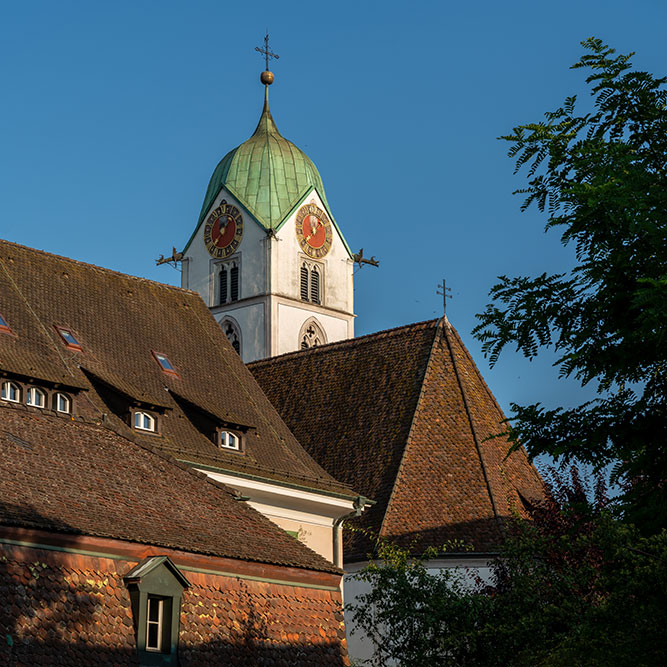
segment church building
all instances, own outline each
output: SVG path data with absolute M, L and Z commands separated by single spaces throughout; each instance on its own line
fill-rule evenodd
M 280 134 L 269 108 L 269 85 L 273 80 L 272 72 L 262 73 L 265 90 L 264 106 L 256 130 L 249 139 L 225 155 L 213 172 L 196 227 L 182 254 L 182 286 L 198 292 L 243 360 L 247 362 L 352 337 L 354 333 L 352 254 L 330 209 L 318 170 L 308 156 Z
M 72 652 L 72 664 L 91 664 L 90 657 L 104 643 L 110 660 L 119 664 L 349 664 L 341 606 L 341 575 L 357 572 L 374 553 L 378 537 L 417 549 L 461 544 L 432 563 L 434 569 L 459 565 L 484 570 L 502 542 L 506 521 L 543 497 L 542 481 L 522 449 L 507 457 L 509 442 L 502 436 L 504 415 L 458 334 L 446 317 L 354 338 L 353 266 L 363 258 L 353 255 L 328 204 L 321 176 L 308 156 L 281 135 L 269 109 L 269 87 L 274 80 L 266 64 L 263 108 L 253 136 L 223 156 L 210 179 L 199 216 L 183 251 L 172 258 L 182 262 L 182 287 L 165 286 L 0 240 L 0 446 L 4 483 L 0 514 L 0 583 L 12 596 L 0 602 L 0 624 L 9 644 L 0 648 L 0 658 L 21 656 L 26 664 L 48 664 L 49 646 Z M 353 659 L 369 656 L 358 635 L 349 650 Z M 343 586 L 347 603 L 360 591 L 349 576 Z M 344 523 L 366 529 L 342 536 Z M 100 631 L 95 616 L 112 630 Z

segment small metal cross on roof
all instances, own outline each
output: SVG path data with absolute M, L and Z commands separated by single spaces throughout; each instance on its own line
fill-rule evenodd
M 446 315 L 446 298 L 452 298 L 451 292 L 450 288 L 446 287 L 446 283 L 443 277 L 442 283 L 437 286 L 438 288 L 436 294 L 443 296 L 443 315 Z
M 256 47 L 255 50 L 265 56 L 265 65 L 267 72 L 269 69 L 269 59 L 272 58 L 279 59 L 278 55 L 270 51 L 269 46 L 269 35 L 268 28 L 264 40 L 264 47 Z

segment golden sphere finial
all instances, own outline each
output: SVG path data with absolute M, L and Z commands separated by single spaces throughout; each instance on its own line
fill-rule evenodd
M 260 78 L 261 83 L 265 85 L 270 85 L 272 84 L 274 80 L 274 73 L 268 70 L 266 70 L 261 73 Z

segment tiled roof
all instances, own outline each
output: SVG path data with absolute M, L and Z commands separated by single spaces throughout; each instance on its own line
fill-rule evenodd
M 542 496 L 542 482 L 522 449 L 505 460 L 509 445 L 505 438 L 487 439 L 502 431 L 504 416 L 461 340 L 448 322 L 429 321 L 252 363 L 248 366 L 303 446 L 331 473 L 378 503 L 366 511 L 357 525 L 400 543 L 440 547 L 446 540 L 463 540 L 479 552 L 493 551 L 502 539 L 502 521 L 515 509 L 522 510 L 522 497 L 529 501 Z M 363 558 L 372 549 L 372 542 L 359 533 L 346 536 L 346 561 Z
M 47 530 L 52 532 L 112 538 L 203 554 L 332 572 L 338 571 L 329 562 L 300 543 L 244 502 L 235 500 L 231 490 L 154 449 L 132 442 L 103 426 L 61 416 L 36 408 L 0 403 L 0 524 Z
M 296 441 L 226 338 L 200 297 L 194 292 L 119 273 L 0 240 L 0 311 L 16 335 L 0 334 L 0 372 L 75 390 L 77 406 L 91 419 L 103 420 L 122 435 L 132 435 L 132 431 L 110 404 L 107 387 L 141 405 L 153 405 L 160 412 L 160 435 L 135 435 L 139 439 L 182 460 L 349 497 L 356 495 L 321 469 Z M 188 406 L 198 406 L 218 423 L 247 428 L 244 453 L 223 451 L 197 426 Z M 82 346 L 81 352 L 67 348 L 54 326 L 70 328 Z M 178 372 L 178 377 L 164 373 L 152 355 L 152 350 L 166 354 Z
M 130 594 L 123 577 L 131 564 L 126 561 L 51 551 L 0 545 L 0 664 L 7 666 L 50 667 L 64 665 L 131 667 L 139 665 Z M 182 594 L 177 663 L 183 666 L 280 667 L 342 667 L 349 665 L 339 591 L 324 590 L 196 572 L 186 572 L 191 585 Z

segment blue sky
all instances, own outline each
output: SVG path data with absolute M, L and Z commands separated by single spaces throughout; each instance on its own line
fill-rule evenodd
M 525 183 L 506 156 L 507 145 L 495 139 L 518 124 L 536 120 L 570 94 L 584 91 L 582 72 L 568 70 L 581 54 L 580 40 L 597 35 L 621 52 L 636 51 L 635 66 L 660 74 L 667 73 L 667 3 L 656 0 L 529 2 L 266 2 L 240 3 L 199 1 L 33 2 L 0 2 L 0 237 L 135 275 L 178 284 L 180 275 L 168 266 L 155 267 L 154 258 L 184 245 L 194 228 L 209 177 L 220 157 L 252 134 L 261 109 L 262 88 L 257 79 L 264 62 L 254 50 L 269 27 L 272 48 L 280 55 L 271 92 L 271 108 L 281 133 L 309 154 L 320 170 L 332 210 L 351 247 L 379 257 L 380 269 L 366 267 L 356 274 L 355 291 L 358 335 L 439 316 L 443 308 L 435 287 L 444 276 L 453 290 L 447 311 L 505 410 L 511 401 L 567 404 L 580 395 L 557 376 L 547 360 L 531 364 L 509 351 L 491 371 L 470 334 L 496 276 L 566 270 L 572 258 L 553 234 L 543 235 L 544 220 L 537 212 L 519 213 L 520 199 L 510 193 Z

